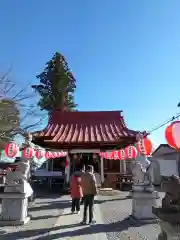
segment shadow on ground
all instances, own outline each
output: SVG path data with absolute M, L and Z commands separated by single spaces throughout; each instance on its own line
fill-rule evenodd
M 88 226 L 88 225 L 82 228 L 75 230 L 72 231 L 71 228 L 78 227 L 79 227 L 79 224 L 67 225 L 44 229 L 36 230 L 19 231 L 18 234 L 18 239 L 21 239 L 31 237 L 37 237 L 37 239 L 42 240 L 50 240 L 60 239 L 64 237 L 72 237 L 99 233 L 120 232 L 126 230 L 130 227 L 139 227 L 147 223 L 131 220 L 128 218 L 114 223 L 104 224 L 97 224 L 92 226 Z M 14 233 L 8 233 L 2 236 L 0 232 L 0 239 L 17 239 L 15 238 L 14 237 Z M 59 230 L 62 229 L 66 229 L 68 230 L 62 233 L 56 233 L 54 232 Z M 46 234 L 46 236 L 37 236 L 39 235 L 43 235 Z M 47 234 L 51 231 L 54 231 L 50 233 L 52 234 Z
M 36 203 L 35 206 L 30 207 L 29 210 L 30 212 L 37 211 L 41 211 L 55 209 L 62 209 L 69 208 L 71 205 L 72 204 L 68 201 L 55 201 L 57 202 L 52 202 L 49 204 L 46 202 L 40 204 Z
M 111 199 L 106 199 L 100 200 L 102 199 L 95 200 L 95 204 L 101 204 L 107 202 L 120 201 L 130 199 L 132 198 L 128 196 L 127 197 L 123 197 Z

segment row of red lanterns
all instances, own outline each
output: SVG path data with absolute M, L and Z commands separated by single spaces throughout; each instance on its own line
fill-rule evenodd
M 45 151 L 40 149 L 36 150 L 35 149 L 31 147 L 27 147 L 22 150 L 22 157 L 25 158 L 30 159 L 34 157 L 36 157 L 38 159 L 44 158 L 49 159 L 64 157 L 68 154 L 65 152 L 55 152 Z M 9 142 L 5 147 L 5 152 L 6 156 L 10 158 L 16 158 L 19 152 L 19 146 L 14 142 Z
M 114 151 L 110 152 L 101 152 L 100 155 L 101 156 L 106 159 L 122 160 L 131 159 L 135 159 L 139 153 L 142 155 L 148 156 L 151 155 L 153 147 L 152 144 L 151 140 L 146 137 L 139 140 L 136 146 L 129 146 L 124 149 Z
M 147 137 L 139 140 L 136 146 L 128 146 L 127 148 L 116 151 L 110 152 L 101 152 L 100 155 L 107 159 L 117 159 L 121 160 L 130 159 L 135 159 L 138 153 L 148 156 L 152 153 L 152 143 Z M 171 147 L 177 149 L 175 150 L 180 150 L 180 121 L 176 121 L 172 123 L 166 128 L 165 135 L 167 142 Z M 30 148 L 25 148 L 22 152 L 22 156 L 25 158 L 29 158 L 29 159 L 35 156 L 38 159 L 45 158 L 47 159 L 60 157 L 64 157 L 68 154 L 65 152 L 52 152 L 48 151 L 46 152 L 42 150 L 33 150 L 35 149 L 28 147 Z M 16 143 L 12 142 L 8 143 L 5 148 L 5 153 L 7 157 L 12 158 L 16 157 L 17 156 L 19 151 L 19 147 Z

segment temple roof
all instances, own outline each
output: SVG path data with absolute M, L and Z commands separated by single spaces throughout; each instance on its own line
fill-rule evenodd
M 127 138 L 135 139 L 139 131 L 135 131 L 128 129 L 121 114 L 121 111 L 113 111 L 91 112 L 67 112 L 55 111 L 49 119 L 49 122 L 46 128 L 42 131 L 33 133 L 33 139 L 43 138 L 52 143 L 67 144 L 77 145 L 94 143 L 93 144 L 103 143 L 108 144 L 118 143 L 122 141 L 129 139 Z

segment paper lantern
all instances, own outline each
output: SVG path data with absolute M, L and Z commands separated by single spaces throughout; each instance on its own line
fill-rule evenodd
M 136 147 L 134 146 L 129 146 L 125 148 L 126 155 L 128 159 L 135 159 L 136 158 L 138 153 Z
M 137 144 L 137 148 L 138 152 L 142 155 L 148 156 L 151 155 L 152 151 L 152 144 L 151 140 L 147 138 L 144 138 L 140 140 Z
M 120 149 L 122 150 L 119 150 L 119 154 L 120 160 L 125 160 L 126 158 L 126 153 L 124 149 Z
M 102 157 L 105 159 L 109 159 L 109 155 L 108 152 L 102 152 Z
M 58 154 L 56 152 L 52 152 L 52 158 L 54 158 L 52 159 L 57 158 Z
M 60 156 L 59 152 L 56 152 L 56 157 L 59 158 L 59 154 Z
M 9 143 L 8 143 L 5 148 L 5 153 L 7 157 L 12 158 L 16 157 L 19 151 L 19 148 L 17 144 L 13 142 Z
M 40 159 L 44 157 L 45 153 L 43 150 L 37 150 L 35 153 L 35 157 L 38 159 Z
M 34 157 L 35 153 L 34 149 L 30 147 L 26 148 L 22 151 L 22 154 L 23 158 L 27 158 L 30 159 Z
M 107 152 L 107 159 L 112 160 L 113 159 L 113 155 L 112 152 Z
M 167 127 L 165 131 L 165 137 L 167 142 L 171 147 L 176 149 L 180 149 L 180 121 L 176 121 L 174 122 Z
M 49 151 L 48 150 L 45 154 L 45 158 L 48 159 L 52 158 L 52 153 Z
M 118 160 L 120 160 L 120 156 L 119 151 L 113 151 L 111 155 L 111 159 Z
M 53 158 L 53 159 L 57 157 L 57 153 L 55 152 L 51 152 L 51 158 Z
M 111 157 L 112 153 L 108 152 L 105 152 L 104 157 L 105 155 L 105 159 L 111 159 Z
M 100 157 L 104 158 L 104 152 L 100 152 L 99 155 Z
M 59 159 L 61 156 L 61 152 L 57 152 L 57 155 Z

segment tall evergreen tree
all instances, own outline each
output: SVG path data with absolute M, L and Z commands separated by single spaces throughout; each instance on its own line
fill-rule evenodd
M 40 80 L 40 84 L 36 85 L 33 85 L 32 88 L 40 95 L 40 99 L 38 103 L 38 107 L 39 106 L 41 110 L 45 110 L 49 112 L 50 114 L 53 109 L 59 109 L 63 111 L 74 111 L 77 105 L 75 104 L 74 99 L 74 95 L 76 87 L 76 80 L 71 72 L 65 59 L 60 53 L 56 52 L 52 59 L 48 62 L 47 61 L 46 66 L 43 72 L 39 75 L 36 77 Z

